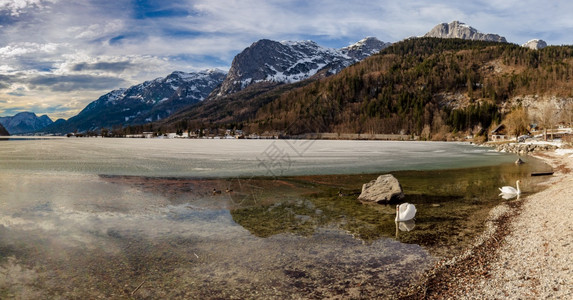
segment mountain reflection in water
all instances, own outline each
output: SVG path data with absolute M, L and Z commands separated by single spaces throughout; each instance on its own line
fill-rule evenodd
M 529 172 L 546 167 L 533 160 L 519 167 L 511 163 L 488 167 L 434 171 L 410 171 L 392 172 L 401 183 L 406 195 L 405 201 L 415 204 L 418 211 L 414 227 L 396 234 L 395 205 L 363 205 L 356 200 L 362 185 L 380 174 L 334 175 L 307 175 L 283 177 L 254 177 L 202 178 L 131 176 L 109 174 L 99 175 L 75 171 L 74 161 L 65 162 L 64 171 L 50 169 L 59 162 L 39 156 L 39 166 L 32 166 L 33 155 L 7 147 L 5 151 L 22 167 L 16 170 L 7 159 L 0 163 L 7 167 L 0 176 L 0 298 L 314 298 L 394 298 L 399 290 L 416 281 L 437 259 L 461 251 L 480 232 L 490 209 L 504 200 L 499 197 L 497 187 L 521 178 L 523 187 L 522 198 L 535 191 L 538 178 L 529 177 Z

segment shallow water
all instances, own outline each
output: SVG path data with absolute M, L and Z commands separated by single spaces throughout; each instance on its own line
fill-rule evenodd
M 497 187 L 522 179 L 526 194 L 535 191 L 537 182 L 528 173 L 547 167 L 527 157 L 528 164 L 517 166 L 511 163 L 516 157 L 460 144 L 314 141 L 304 151 L 286 144 L 279 156 L 284 165 L 268 159 L 274 141 L 173 141 L 77 139 L 52 141 L 1 141 L 0 149 L 0 298 L 210 298 L 257 298 L 394 297 L 399 290 L 413 282 L 438 258 L 461 250 L 480 230 L 489 208 L 503 201 L 497 195 Z M 412 231 L 396 230 L 393 206 L 359 204 L 356 199 L 362 184 L 389 170 L 442 168 L 455 165 L 464 169 L 392 172 L 402 183 L 408 201 L 417 204 L 418 214 Z M 276 163 L 268 170 L 265 162 Z

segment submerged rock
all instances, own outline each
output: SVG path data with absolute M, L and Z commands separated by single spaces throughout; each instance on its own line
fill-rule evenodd
M 359 201 L 365 202 L 388 203 L 399 200 L 404 198 L 404 194 L 401 186 L 398 180 L 394 176 L 390 174 L 380 175 L 377 179 L 363 185 L 361 194 L 358 198 Z

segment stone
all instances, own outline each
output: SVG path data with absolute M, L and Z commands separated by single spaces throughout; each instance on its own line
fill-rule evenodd
M 404 194 L 401 186 L 398 180 L 394 176 L 390 174 L 380 175 L 377 179 L 363 185 L 361 194 L 358 198 L 359 201 L 366 202 L 374 202 L 382 204 L 386 203 L 390 203 L 404 198 Z

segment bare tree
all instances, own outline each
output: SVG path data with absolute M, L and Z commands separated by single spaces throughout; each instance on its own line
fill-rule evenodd
M 529 124 L 529 118 L 527 112 L 523 107 L 520 107 L 507 114 L 503 122 L 507 129 L 508 135 L 515 135 L 516 139 L 522 134 L 527 132 Z
M 544 140 L 547 141 L 547 132 L 549 128 L 551 131 L 551 139 L 553 139 L 553 127 L 556 122 L 556 115 L 557 111 L 555 107 L 550 101 L 543 103 L 540 107 L 540 111 L 538 116 L 539 124 L 544 130 Z
M 566 103 L 564 105 L 562 110 L 561 111 L 561 121 L 567 124 L 570 129 L 573 125 L 573 99 L 568 99 Z

